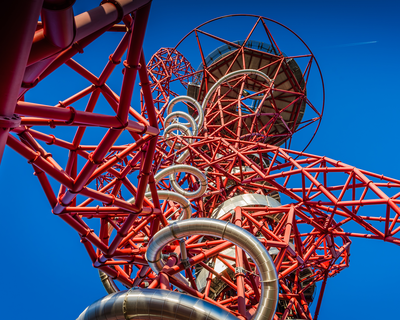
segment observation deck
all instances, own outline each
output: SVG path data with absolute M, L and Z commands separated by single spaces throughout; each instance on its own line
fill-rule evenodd
M 221 125 L 226 126 L 222 131 L 223 135 L 231 137 L 234 132 L 238 138 L 256 140 L 265 143 L 280 145 L 285 141 L 295 132 L 301 121 L 305 111 L 306 101 L 305 83 L 302 72 L 296 61 L 279 52 L 271 45 L 258 41 L 250 40 L 245 43 L 241 40 L 220 46 L 209 54 L 199 66 L 193 81 L 188 86 L 187 94 L 201 102 L 216 82 L 225 76 L 239 70 L 258 70 L 265 74 L 266 78 L 253 74 L 249 75 L 242 79 L 240 75 L 220 84 L 219 92 L 212 97 L 209 103 L 219 106 L 221 115 L 215 116 L 213 110 L 205 113 L 209 116 L 208 131 L 211 135 L 213 131 L 218 130 Z M 246 132 L 246 125 L 249 129 L 252 125 L 257 127 L 256 133 Z M 238 121 L 233 121 L 235 117 L 242 117 L 242 128 L 238 128 Z

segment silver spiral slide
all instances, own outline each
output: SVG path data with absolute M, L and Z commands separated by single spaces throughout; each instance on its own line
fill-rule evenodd
M 157 273 L 162 269 L 163 265 L 161 254 L 163 247 L 172 241 L 188 236 L 199 234 L 213 236 L 228 240 L 243 249 L 257 266 L 259 273 L 261 285 L 261 293 L 260 302 L 253 320 L 273 320 L 278 299 L 278 279 L 273 262 L 267 250 L 255 236 L 243 229 L 229 222 L 205 218 L 178 221 L 162 229 L 150 240 L 146 254 L 150 267 Z M 147 289 L 135 288 L 128 291 L 115 293 L 97 301 L 86 309 L 77 320 L 146 319 L 150 320 L 167 319 L 238 319 L 217 306 L 200 299 L 181 293 L 158 289 Z
M 258 269 L 261 283 L 261 293 L 260 302 L 253 320 L 260 320 L 262 319 L 271 320 L 275 313 L 276 306 L 278 299 L 278 278 L 273 261 L 267 250 L 257 238 L 247 231 L 229 222 L 206 218 L 200 218 L 176 222 L 164 228 L 155 234 L 155 236 L 150 240 L 146 254 L 146 258 L 151 268 L 157 273 L 163 268 L 163 263 L 161 259 L 161 252 L 164 246 L 173 241 L 187 236 L 198 235 L 205 235 L 219 237 L 230 241 L 245 251 L 256 265 Z
M 273 261 L 267 250 L 256 237 L 247 231 L 229 222 L 206 218 L 191 219 L 192 209 L 189 199 L 200 197 L 207 191 L 207 178 L 205 174 L 195 167 L 182 164 L 188 156 L 189 152 L 184 152 L 175 162 L 176 164 L 162 170 L 155 175 L 155 183 L 168 176 L 172 187 L 175 192 L 169 191 L 158 191 L 159 199 L 170 200 L 180 204 L 183 211 L 179 221 L 173 223 L 157 232 L 148 244 L 146 255 L 149 266 L 143 267 L 140 273 L 144 277 L 150 267 L 154 272 L 159 273 L 164 265 L 161 256 L 162 248 L 172 241 L 194 235 L 205 235 L 222 238 L 231 242 L 244 250 L 257 266 L 261 284 L 261 297 L 256 313 L 251 320 L 273 320 L 278 299 L 278 279 Z M 119 291 L 112 279 L 100 271 L 100 278 L 109 295 L 97 301 L 91 305 L 79 316 L 78 320 L 112 320 L 135 319 L 160 320 L 164 319 L 183 320 L 189 319 L 222 320 L 237 319 L 234 315 L 209 302 L 180 292 L 157 289 L 145 289 L 136 287 L 126 291 Z M 179 150 L 181 145 L 168 143 L 168 139 L 174 130 L 180 131 L 183 135 L 196 136 L 201 129 L 204 119 L 204 113 L 202 108 L 196 100 L 186 96 L 182 96 L 171 100 L 167 110 L 168 115 L 165 120 L 165 127 L 164 136 L 169 146 Z M 175 179 L 175 175 L 180 172 L 186 172 L 195 176 L 199 182 L 198 190 L 189 192 L 180 187 Z M 195 121 L 190 115 L 178 111 L 172 113 L 172 108 L 176 103 L 182 101 L 189 102 L 197 109 L 199 115 Z M 251 204 L 272 206 L 263 196 L 257 195 L 260 199 L 253 199 L 255 195 L 242 195 L 237 197 L 236 201 L 242 200 L 246 197 L 253 196 Z M 181 240 L 182 260 L 186 260 L 186 247 Z M 182 274 L 175 274 L 174 278 L 188 285 Z M 225 209 L 229 211 L 231 204 L 228 199 L 219 210 Z M 172 120 L 184 117 L 189 123 L 180 123 Z M 217 212 L 214 217 L 218 219 L 221 212 Z M 151 198 L 151 193 L 147 192 L 146 197 Z M 214 90 L 210 90 L 207 101 Z
M 126 320 L 130 319 L 163 320 L 173 320 L 177 319 L 182 320 L 238 320 L 235 316 L 228 312 L 206 301 L 179 292 L 159 289 L 148 289 L 137 288 L 126 291 L 123 291 L 109 295 L 97 301 L 90 306 L 81 314 L 77 320 Z
M 173 201 L 181 206 L 183 212 L 179 220 L 187 219 L 191 218 L 192 212 L 192 208 L 189 199 L 200 197 L 207 191 L 207 176 L 197 168 L 187 165 L 180 164 L 189 156 L 189 151 L 184 151 L 175 162 L 176 164 L 162 170 L 155 175 L 155 183 L 168 176 L 172 187 L 174 191 L 162 190 L 157 192 L 159 199 L 162 200 Z M 167 115 L 164 121 L 164 137 L 168 146 L 173 147 L 178 150 L 183 147 L 179 144 L 172 144 L 169 138 L 172 134 L 172 131 L 177 131 L 186 136 L 196 136 L 204 123 L 204 112 L 199 103 L 194 99 L 188 96 L 178 96 L 170 101 L 167 108 Z M 176 173 L 186 172 L 192 174 L 198 179 L 200 186 L 198 190 L 191 192 L 184 190 L 178 183 L 175 178 Z M 99 269 L 99 277 L 107 293 L 110 294 L 118 292 L 119 290 L 112 278 Z M 180 102 L 186 102 L 194 106 L 198 113 L 197 119 L 184 112 L 180 111 L 173 112 L 173 107 Z M 150 267 L 144 266 L 139 274 L 139 278 L 135 279 L 134 286 L 139 285 L 141 281 L 145 276 Z M 184 283 L 189 285 L 188 281 L 182 275 L 177 275 L 176 279 Z M 151 200 L 151 194 L 149 186 L 145 196 Z M 188 121 L 188 123 L 180 123 L 178 118 L 182 118 Z M 131 198 L 127 201 L 134 204 L 135 198 Z M 182 243 L 182 252 L 186 252 Z M 109 231 L 110 235 L 113 228 L 111 226 Z M 190 144 L 191 139 L 187 140 Z M 192 131 L 187 128 L 191 127 Z

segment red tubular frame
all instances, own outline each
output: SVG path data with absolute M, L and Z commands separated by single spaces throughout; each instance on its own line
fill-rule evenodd
M 5 3 L 2 12 L 4 16 L 0 17 L 5 29 L 9 29 L 9 13 L 19 11 L 19 16 L 18 23 L 13 23 L 10 32 L 5 33 L 3 40 L 10 46 L 9 50 L 3 50 L 1 55 L 2 67 L 1 83 L 3 84 L 0 89 L 0 96 L 2 97 L 0 105 L 0 164 L 10 128 L 17 127 L 18 123 L 14 124 L 10 120 L 13 115 L 18 94 L 25 70 L 32 44 L 32 40 L 36 27 L 43 1 L 34 1 L 26 0 L 22 2 L 9 2 Z
M 236 208 L 218 219 L 231 222 L 255 235 L 272 254 L 280 283 L 279 305 L 274 319 L 300 318 L 313 319 L 309 307 L 316 283 L 322 281 L 314 319 L 318 317 L 327 280 L 349 266 L 351 237 L 376 239 L 400 245 L 400 180 L 379 175 L 327 158 L 263 143 L 258 137 L 261 131 L 273 143 L 279 143 L 314 121 L 305 120 L 295 127 L 300 113 L 289 111 L 304 100 L 318 116 L 314 122 L 319 122 L 323 112 L 316 109 L 304 94 L 313 62 L 318 65 L 311 51 L 301 57 L 310 59 L 303 73 L 305 85 L 301 88 L 292 70 L 285 65 L 287 58 L 302 58 L 298 55 L 284 57 L 267 25 L 273 20 L 252 15 L 256 20 L 244 42 L 240 45 L 203 31 L 201 25 L 187 35 L 194 33 L 204 67 L 196 72 L 187 59 L 175 48 L 162 48 L 146 63 L 143 51 L 143 43 L 150 7 L 150 1 L 120 1 L 116 0 L 73 18 L 69 1 L 60 1 L 62 8 L 59 12 L 45 7 L 43 24 L 37 23 L 42 1 L 26 1 L 20 13 L 20 24 L 7 34 L 11 50 L 2 53 L 4 85 L 0 90 L 0 161 L 5 144 L 25 158 L 32 167 L 55 214 L 77 231 L 94 266 L 128 287 L 135 286 L 173 290 L 177 288 L 221 307 L 241 319 L 251 319 L 260 301 L 260 280 L 253 261 L 248 260 L 244 251 L 236 246 L 234 257 L 226 253 L 232 244 L 224 240 L 193 235 L 184 239 L 185 246 L 175 241 L 163 248 L 167 263 L 158 276 L 149 269 L 145 256 L 149 239 L 163 227 L 180 216 L 182 208 L 172 201 L 162 200 L 157 191 L 172 190 L 167 178 L 155 183 L 155 173 L 174 164 L 181 153 L 189 151 L 185 164 L 196 167 L 207 174 L 208 190 L 202 197 L 190 200 L 193 210 L 192 218 L 213 216 L 216 208 L 225 201 L 239 194 L 258 194 L 277 198 L 284 197 L 287 204 L 275 207 L 257 205 Z M 267 52 L 245 47 L 257 25 L 263 26 L 274 53 L 268 53 L 271 62 L 259 68 L 269 74 L 273 80 L 284 74 L 286 87 L 276 82 L 274 88 L 246 75 L 233 79 L 228 92 L 238 91 L 238 97 L 233 99 L 220 88 L 205 108 L 205 128 L 194 137 L 176 135 L 169 137 L 173 145 L 183 146 L 177 151 L 169 147 L 159 133 L 163 130 L 165 111 L 170 100 L 178 94 L 177 83 L 184 93 L 195 76 L 217 80 L 212 72 L 215 62 L 206 67 L 206 59 L 199 35 L 207 36 L 236 48 L 219 61 L 232 71 L 236 60 L 246 68 L 245 52 L 254 56 Z M 53 106 L 24 101 L 23 94 L 64 64 L 92 84 Z M 100 75 L 93 74 L 72 58 L 109 29 L 123 33 L 121 41 L 110 57 Z M 259 93 L 264 95 L 263 102 L 270 98 L 271 112 L 258 113 L 246 109 L 244 89 L 252 81 L 260 86 Z M 120 96 L 106 83 L 126 52 Z M 70 140 L 40 131 L 44 127 L 68 127 L 77 129 Z M 103 127 L 105 133 L 98 144 L 89 145 L 81 143 L 91 127 Z M 188 174 L 179 173 L 177 180 L 190 191 L 198 189 L 198 181 Z M 130 105 L 138 72 L 140 80 L 141 94 L 140 112 Z M 363 207 L 384 205 L 386 209 L 382 217 L 362 215 Z M 60 165 L 58 152 L 52 154 L 40 142 L 52 145 L 51 150 L 64 149 L 69 154 L 64 168 Z M 115 113 L 107 115 L 95 111 L 101 94 Z M 197 288 L 196 277 L 202 268 L 208 274 L 204 289 Z M 290 115 L 285 126 L 287 133 L 274 133 L 273 126 L 280 121 L 284 124 L 284 115 Z M 279 93 L 294 98 L 278 111 Z M 189 280 L 190 286 L 172 277 L 184 271 Z M 237 119 L 228 119 L 230 105 L 238 107 Z M 86 97 L 88 101 L 83 111 L 71 106 Z M 131 135 L 130 144 L 119 142 L 124 129 Z M 260 129 L 256 124 L 257 117 L 271 117 Z M 99 218 L 99 231 L 92 228 L 92 218 Z M 8 1 L 6 12 L 16 10 L 15 5 Z M 214 268 L 217 262 L 226 270 L 218 273 Z M 181 248 L 185 248 L 188 260 L 183 261 Z M 58 194 L 54 190 L 55 182 L 60 183 Z M 365 231 L 352 232 L 355 225 Z M 214 290 L 217 282 L 221 285 L 221 291 Z M 215 122 L 219 115 L 221 120 L 217 127 Z M 151 191 L 151 200 L 144 193 Z M 114 25 L 122 20 L 125 25 Z M 253 117 L 251 125 L 245 122 Z

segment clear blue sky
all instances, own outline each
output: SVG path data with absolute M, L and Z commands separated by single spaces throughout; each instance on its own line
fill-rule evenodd
M 172 46 L 190 30 L 206 20 L 225 14 L 240 13 L 260 14 L 285 24 L 301 36 L 311 48 L 320 64 L 324 77 L 326 89 L 326 104 L 325 113 L 319 133 L 309 148 L 308 152 L 329 157 L 373 172 L 400 179 L 400 169 L 398 163 L 399 149 L 396 143 L 399 129 L 400 105 L 398 98 L 400 68 L 397 56 L 400 48 L 398 33 L 400 29 L 398 14 L 400 5 L 394 1 L 284 1 L 168 1 L 154 0 L 152 6 L 144 48 L 147 59 L 160 47 Z M 1 307 L 0 318 L 7 319 L 22 315 L 34 319 L 75 319 L 90 303 L 104 296 L 105 292 L 76 232 L 51 213 L 50 208 L 30 165 L 13 151 L 7 148 L 0 169 L 0 184 L 2 223 L 1 241 L 3 250 L 0 272 L 2 276 Z M 397 318 L 399 314 L 396 310 L 399 281 L 400 249 L 394 245 L 376 241 L 355 239 L 352 244 L 350 268 L 328 282 L 320 314 L 320 320 Z M 33 102 L 55 104 L 69 95 L 57 95 L 52 91 L 58 80 L 53 80 L 37 87 L 37 93 L 27 97 Z M 107 47 L 107 43 L 97 42 L 92 52 L 104 50 L 105 58 L 112 52 L 113 47 Z M 78 0 L 76 13 L 97 5 L 99 1 L 87 1 L 83 4 Z M 84 88 L 87 84 L 73 83 L 67 72 L 62 83 L 69 84 L 72 91 L 76 87 Z M 97 74 L 101 68 L 88 62 L 87 68 Z M 385 213 L 372 210 L 365 214 L 381 216 Z

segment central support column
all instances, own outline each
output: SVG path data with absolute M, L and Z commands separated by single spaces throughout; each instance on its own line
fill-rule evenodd
M 19 1 L 6 1 L 2 3 L 2 7 L 0 11 L 0 25 L 2 45 L 2 49 L 0 52 L 0 118 L 0 164 L 10 128 L 19 126 L 19 117 L 13 116 L 18 96 L 32 44 L 33 39 L 43 2 L 43 0 L 21 0 Z

